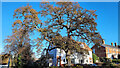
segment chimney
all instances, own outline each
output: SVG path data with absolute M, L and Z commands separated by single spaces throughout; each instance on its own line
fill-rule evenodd
M 113 43 L 115 44 L 115 47 L 117 47 L 117 43 Z
M 118 45 L 118 48 L 120 48 L 120 45 Z
M 70 39 L 72 39 L 72 36 L 70 36 Z
M 113 42 L 111 44 L 113 47 Z
M 102 44 L 105 44 L 104 38 L 102 41 Z

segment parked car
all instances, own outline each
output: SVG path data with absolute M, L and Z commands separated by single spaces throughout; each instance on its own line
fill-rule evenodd
M 98 66 L 95 64 L 90 64 L 90 66 Z
M 7 65 L 0 65 L 0 68 L 7 68 L 9 66 Z

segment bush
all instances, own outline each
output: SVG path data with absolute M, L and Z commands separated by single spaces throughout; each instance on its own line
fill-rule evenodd
M 120 59 L 113 59 L 112 62 L 116 63 L 120 63 Z
M 49 68 L 61 68 L 57 66 L 56 66 L 52 66 Z
M 118 59 L 117 62 L 120 63 L 120 59 Z
M 117 63 L 117 59 L 113 59 L 112 62 Z
M 105 62 L 105 59 L 102 57 L 100 57 L 100 61 L 103 62 Z
M 102 62 L 112 62 L 112 59 L 111 58 L 101 57 L 100 60 Z
M 77 66 L 66 66 L 63 68 L 83 68 L 83 66 L 79 65 L 75 65 Z M 62 67 L 54 66 L 52 66 L 50 67 L 48 68 L 60 68 Z
M 83 68 L 83 66 L 79 65 L 75 66 L 78 68 Z
M 98 59 L 100 58 L 93 53 L 92 55 L 93 57 L 93 63 L 96 63 L 96 60 L 100 60 Z

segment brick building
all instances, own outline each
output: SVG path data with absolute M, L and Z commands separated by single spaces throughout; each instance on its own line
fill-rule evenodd
M 97 44 L 92 47 L 93 53 L 94 53 L 99 57 L 104 57 L 113 59 L 114 58 L 118 58 L 118 56 L 120 53 L 120 47 L 119 49 L 117 43 L 114 44 L 114 46 L 112 42 L 111 45 L 109 45 L 105 44 L 105 41 L 103 39 L 103 43 L 101 45 Z

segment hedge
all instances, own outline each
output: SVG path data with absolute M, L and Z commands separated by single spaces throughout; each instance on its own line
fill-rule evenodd
M 75 66 L 66 66 L 63 68 L 83 68 L 83 66 L 79 65 Z M 62 67 L 54 66 L 52 66 L 50 67 L 48 68 L 60 68 Z
M 112 62 L 112 59 L 111 58 L 101 57 L 100 56 L 100 61 L 103 62 Z
M 112 62 L 116 63 L 120 63 L 120 59 L 113 59 Z

